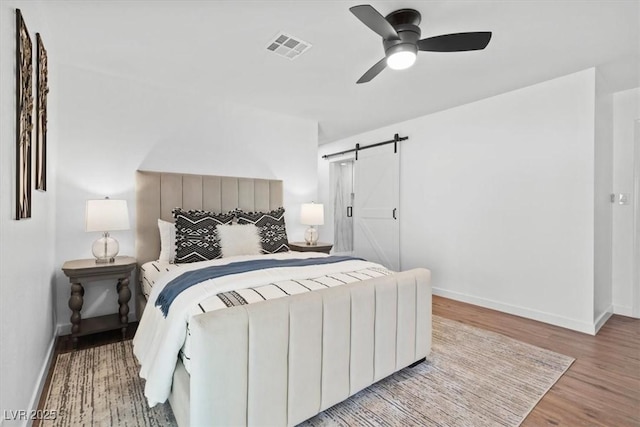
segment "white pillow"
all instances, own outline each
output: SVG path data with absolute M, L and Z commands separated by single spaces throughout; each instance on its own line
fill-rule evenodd
M 225 257 L 240 255 L 257 255 L 261 253 L 261 245 L 259 231 L 257 227 L 253 224 L 249 224 L 241 225 L 237 224 L 233 225 L 225 225 L 221 224 L 216 226 L 220 242 L 222 256 Z
M 175 245 L 176 235 L 175 224 L 164 220 L 159 219 L 157 220 L 160 236 L 161 249 L 158 261 L 173 263 L 174 261 L 176 250 L 176 243 Z

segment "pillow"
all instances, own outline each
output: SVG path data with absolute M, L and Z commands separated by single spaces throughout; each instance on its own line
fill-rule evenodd
M 173 263 L 175 258 L 176 246 L 175 242 L 176 238 L 176 229 L 175 224 L 159 219 L 157 221 L 159 230 L 161 247 L 158 261 Z
M 216 227 L 221 224 L 230 224 L 235 216 L 231 213 L 222 214 L 199 210 L 192 210 L 186 211 L 179 208 L 174 208 L 173 213 L 175 219 L 176 239 L 176 246 L 175 263 L 186 263 L 216 259 L 222 256 Z
M 282 207 L 270 212 L 246 212 L 239 210 L 235 212 L 238 219 L 238 224 L 253 224 L 258 228 L 261 240 L 262 252 L 268 254 L 289 251 L 288 241 L 284 217 L 285 210 Z
M 257 255 L 261 253 L 261 241 L 258 229 L 254 224 L 247 224 L 241 225 L 237 224 L 235 225 L 218 225 L 217 230 L 220 241 L 222 256 L 226 257 L 238 255 Z

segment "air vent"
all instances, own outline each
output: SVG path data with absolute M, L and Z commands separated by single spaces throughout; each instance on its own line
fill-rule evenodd
M 283 32 L 279 32 L 266 46 L 267 50 L 289 59 L 291 60 L 295 59 L 312 47 L 310 43 L 304 41 L 299 38 L 291 36 Z

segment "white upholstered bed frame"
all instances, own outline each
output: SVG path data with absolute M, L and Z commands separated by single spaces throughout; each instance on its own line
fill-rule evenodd
M 426 357 L 431 350 L 431 300 L 430 271 L 423 269 L 414 270 L 308 293 L 205 313 L 194 317 L 191 322 L 192 345 L 191 376 L 187 373 L 181 362 L 177 362 L 169 401 L 180 426 L 295 425 L 328 408 L 381 379 Z M 173 221 L 170 211 L 175 207 L 209 210 L 219 212 L 240 208 L 247 211 L 266 211 L 282 206 L 282 181 L 137 171 L 137 212 L 136 255 L 140 264 L 158 258 L 160 248 L 157 218 Z M 138 288 L 138 313 L 142 313 L 144 297 Z

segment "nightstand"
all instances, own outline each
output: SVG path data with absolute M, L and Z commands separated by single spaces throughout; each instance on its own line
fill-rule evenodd
M 129 310 L 128 303 L 131 297 L 131 292 L 129 288 L 130 276 L 137 263 L 136 258 L 123 256 L 116 257 L 114 263 L 96 263 L 95 259 L 85 259 L 68 261 L 64 263 L 62 270 L 69 279 L 71 284 L 71 294 L 68 305 L 71 310 L 72 336 L 74 347 L 77 343 L 78 337 L 94 333 L 117 329 L 121 329 L 124 340 L 128 323 L 128 316 Z M 119 307 L 119 313 L 89 318 L 82 320 L 80 313 L 83 305 L 84 285 L 90 282 L 111 279 L 117 280 L 117 287 Z
M 305 242 L 289 242 L 289 246 L 292 251 L 307 252 L 320 252 L 324 253 L 329 254 L 331 250 L 333 245 L 329 243 L 325 243 L 319 242 L 315 245 L 309 245 Z

